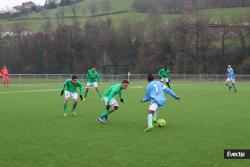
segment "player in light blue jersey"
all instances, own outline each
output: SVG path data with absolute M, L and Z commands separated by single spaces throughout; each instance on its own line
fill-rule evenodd
M 166 104 L 166 99 L 164 95 L 164 92 L 168 94 L 174 98 L 178 100 L 180 100 L 180 97 L 175 94 L 171 89 L 167 88 L 164 84 L 159 81 L 155 81 L 153 76 L 152 74 L 148 74 L 148 78 L 147 79 L 149 83 L 147 87 L 146 96 L 147 97 L 141 100 L 142 104 L 144 102 L 151 101 L 151 105 L 149 106 L 148 119 L 148 127 L 143 131 L 146 132 L 147 132 L 153 128 L 153 121 L 155 124 L 157 120 L 157 116 L 159 108 L 160 107 Z
M 235 76 L 233 68 L 232 69 L 231 65 L 228 65 L 227 70 L 227 75 L 226 84 L 229 89 L 230 92 L 232 87 L 233 87 L 235 92 L 238 90 L 235 88 Z M 232 86 L 230 86 L 231 83 Z

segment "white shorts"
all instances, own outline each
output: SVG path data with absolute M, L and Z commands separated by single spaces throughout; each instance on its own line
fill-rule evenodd
M 169 78 L 161 78 L 161 81 L 164 82 L 169 82 Z
M 76 99 L 77 101 L 78 97 L 78 96 L 77 92 L 73 92 L 65 91 L 65 98 L 69 98 L 70 97 L 72 99 Z
M 157 111 L 159 107 L 157 103 L 151 103 L 150 107 L 149 105 L 149 110 L 152 111 Z
M 110 104 L 111 105 L 115 106 L 119 106 L 119 105 L 115 98 L 112 98 Z M 103 98 L 105 102 L 106 106 L 107 105 L 108 97 L 106 97 L 104 96 Z
M 86 88 L 97 88 L 98 86 L 97 82 L 92 82 L 94 83 L 87 82 Z
M 227 78 L 226 81 L 227 82 L 235 83 L 235 79 L 231 78 Z

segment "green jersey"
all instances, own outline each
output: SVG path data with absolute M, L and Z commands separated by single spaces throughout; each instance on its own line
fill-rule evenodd
M 121 99 L 122 98 L 121 94 L 122 88 L 121 84 L 116 84 L 114 85 L 113 85 L 108 89 L 104 92 L 103 96 L 105 97 L 109 97 L 108 98 L 107 104 L 110 105 L 111 99 L 114 98 L 115 95 L 118 94 L 119 94 L 119 98 Z
M 162 78 L 169 78 L 170 76 L 169 72 L 170 73 L 169 69 L 167 69 L 163 68 L 159 70 L 158 75 Z
M 98 72 L 94 70 L 88 70 L 87 82 L 93 83 L 97 81 L 95 80 L 98 79 L 98 82 L 102 82 L 102 81 Z
M 64 83 L 62 89 L 63 90 L 65 90 L 65 87 L 67 91 L 72 92 L 72 93 L 77 92 L 77 87 L 79 87 L 80 91 L 80 95 L 84 94 L 83 93 L 83 91 L 82 87 L 83 87 L 80 81 L 78 79 L 77 82 L 75 84 L 71 82 L 73 81 L 71 79 L 67 79 Z

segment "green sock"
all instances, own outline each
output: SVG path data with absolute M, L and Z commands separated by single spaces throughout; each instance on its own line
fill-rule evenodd
M 229 87 L 232 87 L 227 83 L 225 84 Z
M 65 102 L 64 105 L 64 113 L 66 113 L 67 109 L 67 102 Z
M 103 114 L 102 112 L 101 117 L 105 117 L 109 115 L 112 111 L 110 109 L 108 110 L 103 111 Z
M 71 111 L 72 113 L 74 111 L 77 105 L 77 103 L 74 103 Z
M 236 89 L 234 83 L 232 83 L 232 85 L 234 89 L 235 91 Z
M 97 91 L 100 98 L 102 97 L 102 95 L 99 89 Z
M 85 93 L 84 98 L 86 98 L 88 93 L 88 90 L 86 90 Z

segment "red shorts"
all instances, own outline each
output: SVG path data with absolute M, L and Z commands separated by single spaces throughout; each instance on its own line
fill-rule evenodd
M 2 76 L 2 79 L 5 81 L 9 81 L 9 77 L 7 76 Z

